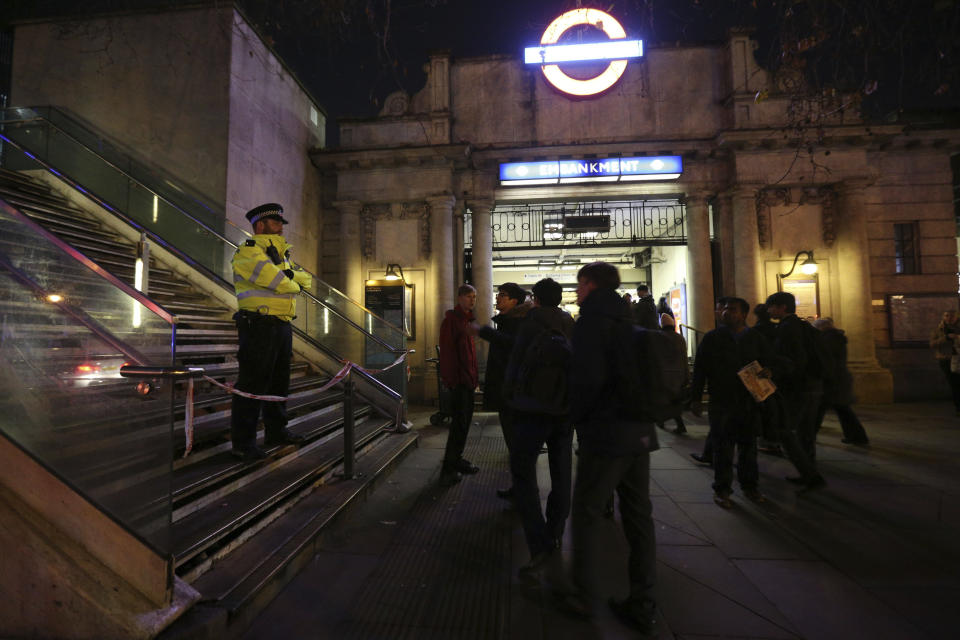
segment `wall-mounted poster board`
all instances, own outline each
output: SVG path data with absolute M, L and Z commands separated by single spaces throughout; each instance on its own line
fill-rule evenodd
M 940 322 L 945 311 L 958 309 L 958 296 L 954 294 L 889 294 L 886 299 L 889 323 L 891 345 L 897 347 L 907 347 L 928 346 L 931 333 Z
M 382 318 L 394 326 L 404 330 L 409 340 L 415 340 L 415 331 L 413 302 L 414 284 L 405 284 L 403 280 L 367 280 L 365 288 L 364 306 L 376 315 Z
M 778 282 L 781 291 L 793 294 L 796 300 L 796 315 L 803 319 L 820 317 L 819 279 L 817 274 L 785 278 L 778 277 Z

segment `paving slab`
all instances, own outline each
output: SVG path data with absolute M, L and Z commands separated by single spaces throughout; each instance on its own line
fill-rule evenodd
M 824 562 L 803 560 L 779 560 L 739 559 L 734 561 L 740 569 L 777 607 L 792 623 L 804 638 L 820 640 L 904 640 L 924 637 L 922 631 L 855 582 Z
M 662 448 L 652 455 L 650 488 L 658 540 L 658 598 L 662 612 L 660 639 L 802 638 L 809 640 L 954 638 L 952 614 L 960 591 L 960 445 L 960 425 L 948 403 L 857 407 L 872 442 L 868 449 L 843 445 L 835 418 L 827 418 L 818 447 L 819 465 L 829 484 L 813 494 L 800 494 L 782 478 L 795 473 L 788 460 L 760 454 L 761 487 L 770 502 L 757 506 L 735 494 L 736 508 L 726 512 L 712 503 L 712 470 L 693 463 L 688 454 L 701 452 L 707 428 L 703 419 L 689 419 L 687 436 L 659 430 Z M 628 590 L 625 560 L 628 550 L 617 516 L 600 524 L 604 543 L 596 563 L 600 577 L 596 615 L 591 621 L 570 617 L 558 610 L 548 582 L 521 582 L 516 571 L 529 557 L 516 511 L 494 491 L 509 485 L 507 455 L 495 414 L 477 412 L 466 454 L 482 471 L 445 490 L 436 483 L 447 429 L 425 425 L 431 410 L 414 421 L 421 434 L 420 446 L 381 484 L 366 505 L 351 513 L 327 535 L 313 564 L 289 585 L 247 632 L 246 638 L 302 637 L 371 639 L 396 638 L 562 640 L 635 638 L 635 634 L 612 616 L 604 600 L 624 597 Z M 549 477 L 545 456 L 539 456 L 538 472 L 544 500 Z M 568 569 L 572 552 L 567 534 L 556 562 Z

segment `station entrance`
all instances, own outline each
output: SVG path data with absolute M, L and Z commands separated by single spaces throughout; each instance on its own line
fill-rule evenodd
M 581 200 L 571 199 L 537 202 L 500 202 L 491 211 L 493 285 L 514 281 L 528 290 L 538 280 L 549 277 L 560 283 L 564 291 L 562 306 L 574 316 L 578 313 L 575 297 L 577 271 L 585 264 L 600 260 L 616 265 L 621 275 L 620 293 L 635 297 L 638 284 L 646 284 L 657 302 L 663 297 L 680 323 L 687 324 L 693 293 L 687 286 L 687 247 L 685 206 L 679 198 L 659 197 L 616 200 Z M 469 278 L 472 259 L 471 220 L 469 210 L 464 223 L 465 275 Z M 493 296 L 495 292 L 477 292 Z

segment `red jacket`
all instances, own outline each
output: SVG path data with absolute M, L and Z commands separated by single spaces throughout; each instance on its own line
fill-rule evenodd
M 478 372 L 474 337 L 466 332 L 467 325 L 474 320 L 473 312 L 465 311 L 458 305 L 454 309 L 446 311 L 440 330 L 440 373 L 442 382 L 448 387 L 452 388 L 459 385 L 465 385 L 472 389 L 476 388 L 478 381 Z

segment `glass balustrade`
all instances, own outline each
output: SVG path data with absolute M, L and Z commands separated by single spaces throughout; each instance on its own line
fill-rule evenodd
M 152 382 L 150 390 L 141 382 L 120 377 L 119 369 L 126 363 L 167 366 L 173 362 L 175 327 L 171 316 L 115 279 L 86 263 L 84 257 L 57 242 L 0 199 L 0 431 L 97 506 L 163 553 L 171 552 L 171 480 L 174 446 L 174 384 Z
M 53 107 L 8 109 L 0 112 L 0 142 L 4 142 L 3 167 L 14 170 L 46 170 L 60 176 L 70 184 L 99 200 L 108 208 L 141 226 L 166 247 L 212 275 L 232 290 L 231 258 L 236 247 L 250 237 L 249 233 L 226 220 L 221 209 L 218 216 L 211 213 L 211 207 L 174 180 L 136 162 L 71 117 Z M 314 284 L 298 301 L 298 319 L 294 324 L 303 334 L 340 358 L 351 360 L 365 367 L 381 368 L 390 364 L 405 350 L 405 333 L 314 276 Z M 405 396 L 405 376 L 397 372 L 406 366 L 398 366 L 378 378 L 398 394 Z

